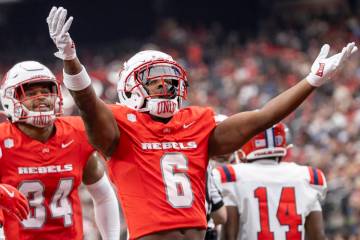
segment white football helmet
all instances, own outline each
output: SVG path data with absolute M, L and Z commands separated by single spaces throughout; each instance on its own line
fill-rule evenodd
M 38 127 L 45 127 L 51 125 L 57 116 L 62 114 L 62 97 L 59 85 L 54 75 L 47 67 L 36 61 L 25 61 L 16 64 L 5 74 L 0 90 L 0 96 L 3 109 L 12 122 L 23 122 Z M 44 83 L 49 82 L 50 94 L 46 94 L 47 97 L 51 97 L 54 102 L 52 103 L 53 109 L 49 111 L 32 111 L 24 105 L 24 101 L 37 100 L 45 96 L 42 93 L 35 96 L 26 96 L 25 91 L 26 87 L 33 83 Z M 19 98 L 21 94 L 23 97 Z
M 124 63 L 123 69 L 120 73 L 120 77 L 117 89 L 120 103 L 139 111 L 148 112 L 153 115 L 164 118 L 170 117 L 181 108 L 182 102 L 187 96 L 187 90 L 188 84 L 185 71 L 180 65 L 176 63 L 170 55 L 159 51 L 151 50 L 146 50 L 136 54 Z M 164 87 L 162 94 L 150 94 L 147 88 L 148 83 L 155 80 L 161 80 Z

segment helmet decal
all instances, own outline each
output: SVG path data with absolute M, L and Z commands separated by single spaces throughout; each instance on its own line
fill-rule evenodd
M 282 123 L 278 123 L 272 127 L 258 134 L 246 143 L 239 151 L 241 158 L 247 160 L 262 159 L 271 157 L 284 157 L 287 153 L 287 149 L 288 145 L 287 140 L 287 129 L 286 125 Z

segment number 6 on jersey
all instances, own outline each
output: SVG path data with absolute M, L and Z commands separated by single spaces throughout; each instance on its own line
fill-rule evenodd
M 192 206 L 193 200 L 193 194 L 189 177 L 186 172 L 188 169 L 188 161 L 184 155 L 180 153 L 165 153 L 162 157 L 160 161 L 163 178 L 166 190 L 167 200 L 174 208 L 188 208 Z

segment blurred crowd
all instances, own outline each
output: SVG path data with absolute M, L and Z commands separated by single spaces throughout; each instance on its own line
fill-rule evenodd
M 296 83 L 307 75 L 323 43 L 329 43 L 334 52 L 338 50 L 348 42 L 355 41 L 359 46 L 360 28 L 359 19 L 348 14 L 329 13 L 309 17 L 293 14 L 285 15 L 279 18 L 264 19 L 255 37 L 230 30 L 224 30 L 221 24 L 215 23 L 210 25 L 184 26 L 171 19 L 161 21 L 156 32 L 145 41 L 141 39 L 122 43 L 121 47 L 115 43 L 100 47 L 95 52 L 93 46 L 78 46 L 79 55 L 91 76 L 98 95 L 108 102 L 117 102 L 116 85 L 118 74 L 124 60 L 140 49 L 158 49 L 169 53 L 187 69 L 190 86 L 187 105 L 211 106 L 219 113 L 229 115 L 242 111 L 260 108 L 271 98 Z M 320 88 L 294 113 L 285 120 L 292 132 L 292 141 L 294 145 L 289 160 L 303 164 L 310 164 L 323 170 L 327 179 L 329 190 L 324 206 L 326 229 L 329 239 L 360 239 L 360 59 L 357 54 L 341 71 L 338 77 Z M 93 217 L 90 199 L 86 192 L 82 191 L 84 202 L 84 222 L 86 239 L 99 239 Z M 64 114 L 77 114 L 77 110 L 68 92 L 64 88 Z M 61 62 L 50 58 L 47 64 L 52 67 L 61 80 Z

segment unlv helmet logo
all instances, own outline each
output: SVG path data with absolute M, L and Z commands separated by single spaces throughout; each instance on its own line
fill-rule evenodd
M 34 116 L 33 121 L 34 125 L 39 126 L 48 126 L 50 121 L 51 123 L 53 119 L 53 117 L 52 116 L 46 115 L 41 115 L 37 116 Z
M 158 101 L 157 114 L 174 113 L 176 110 L 176 103 L 175 103 L 172 101 L 160 101 L 159 103 Z
M 323 75 L 325 64 L 326 63 L 319 63 L 319 68 L 316 73 L 317 76 L 322 77 Z

